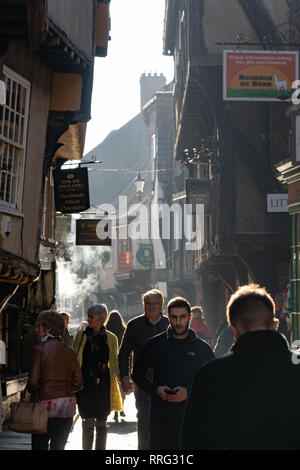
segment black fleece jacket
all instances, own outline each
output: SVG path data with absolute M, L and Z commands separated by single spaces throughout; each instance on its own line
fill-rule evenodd
M 151 395 L 151 412 L 171 417 L 182 417 L 186 402 L 176 403 L 171 403 L 164 400 L 159 397 L 156 392 L 158 386 L 167 386 L 171 388 L 178 386 L 185 387 L 189 392 L 191 388 L 195 375 L 202 365 L 215 358 L 214 354 L 208 344 L 197 337 L 193 330 L 189 329 L 189 334 L 187 338 L 183 340 L 174 338 L 170 326 L 167 331 L 152 338 L 148 343 L 139 356 L 134 366 L 132 377 L 135 383 L 143 390 Z M 153 381 L 149 380 L 149 369 L 152 369 Z
M 133 351 L 133 361 L 135 362 L 138 356 L 145 346 L 150 338 L 162 332 L 166 331 L 169 325 L 169 321 L 167 317 L 161 314 L 160 320 L 155 324 L 151 323 L 144 314 L 130 320 L 127 325 L 122 341 L 119 353 L 119 361 L 120 375 L 121 377 L 130 375 L 129 370 L 130 356 Z

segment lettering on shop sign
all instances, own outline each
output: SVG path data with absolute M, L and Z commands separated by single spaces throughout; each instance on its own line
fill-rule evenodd
M 109 222 L 105 220 L 97 219 L 76 219 L 76 245 L 90 245 L 111 246 L 112 245 L 109 229 Z M 102 224 L 102 232 L 107 233 L 106 238 L 105 236 L 99 237 L 99 226 L 101 227 Z
M 87 168 L 76 168 L 78 169 L 60 170 L 55 170 L 53 171 L 56 211 L 64 213 L 76 213 L 84 211 L 90 208 L 89 191 Z
M 288 212 L 288 194 L 279 193 L 277 194 L 268 194 L 267 197 L 267 211 L 268 213 L 275 212 Z

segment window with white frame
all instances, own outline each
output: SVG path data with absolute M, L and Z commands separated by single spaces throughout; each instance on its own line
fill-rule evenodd
M 3 72 L 3 79 L 6 89 L 6 103 L 0 106 L 0 207 L 8 209 L 16 209 L 21 212 L 22 206 L 22 198 L 27 134 L 27 130 L 29 111 L 30 83 L 22 77 L 4 65 Z

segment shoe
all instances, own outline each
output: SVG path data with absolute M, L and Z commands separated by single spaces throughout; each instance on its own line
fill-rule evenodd
M 114 414 L 114 418 L 113 418 L 115 422 L 118 422 L 118 413 L 117 410 Z
M 121 417 L 125 417 L 126 416 L 123 410 L 122 412 L 121 410 L 120 415 Z

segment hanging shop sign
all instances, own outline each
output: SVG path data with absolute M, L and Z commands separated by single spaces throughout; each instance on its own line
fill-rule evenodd
M 294 81 L 298 79 L 298 52 L 294 51 L 283 52 L 279 51 L 275 52 L 258 50 L 254 51 L 235 51 L 225 50 L 223 53 L 223 100 L 229 100 L 246 101 L 250 100 L 263 101 L 274 101 L 279 102 L 292 96 L 292 85 Z
M 286 193 L 270 193 L 272 194 L 267 194 L 267 212 L 269 213 L 274 212 L 278 213 L 279 212 L 288 212 L 288 194 Z
M 117 257 L 117 266 L 118 272 L 130 272 L 132 269 L 132 263 L 131 252 L 129 251 L 125 251 L 127 252 L 118 252 Z
M 111 239 L 109 236 L 109 223 L 102 219 L 76 219 L 76 245 L 87 245 L 110 246 L 112 245 Z M 107 237 L 103 236 L 106 231 Z
M 136 253 L 136 257 L 139 263 L 142 265 L 146 267 L 150 267 L 154 262 L 154 252 L 153 245 L 151 244 L 140 244 L 138 249 Z
M 77 169 L 57 170 L 53 171 L 56 211 L 69 214 L 81 212 L 90 208 L 89 191 L 87 168 L 75 168 Z

